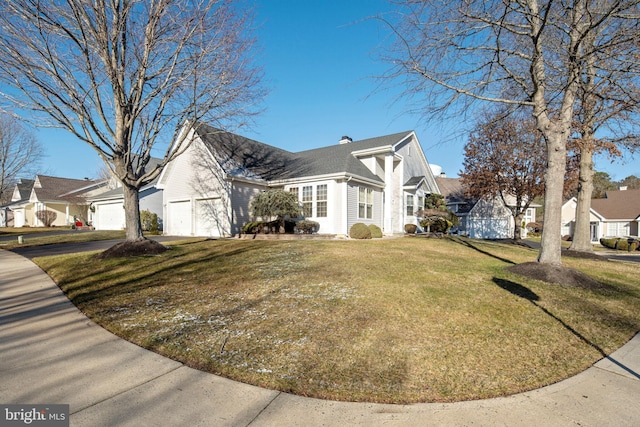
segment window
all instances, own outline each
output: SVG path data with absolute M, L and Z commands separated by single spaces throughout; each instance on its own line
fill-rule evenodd
M 406 215 L 409 216 L 413 216 L 415 212 L 414 207 L 414 197 L 411 193 L 406 196 Z
M 313 186 L 303 186 L 302 197 L 303 213 L 304 217 L 313 217 Z
M 422 196 L 418 196 L 418 209 L 420 210 L 425 209 L 425 198 Z
M 316 217 L 327 217 L 327 185 L 323 184 L 316 187 Z
M 359 187 L 358 200 L 358 217 L 366 219 L 372 219 L 373 203 L 373 190 L 368 188 Z

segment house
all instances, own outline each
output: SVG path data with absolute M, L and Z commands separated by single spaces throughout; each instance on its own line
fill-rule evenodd
M 200 123 L 187 137 L 193 142 L 187 150 L 166 166 L 159 179 L 158 188 L 163 190 L 165 235 L 230 236 L 239 234 L 243 225 L 253 219 L 249 208 L 252 197 L 259 192 L 270 189 L 282 189 L 296 194 L 304 211 L 304 218 L 319 222 L 319 234 L 348 234 L 350 227 L 357 222 L 378 225 L 386 234 L 403 233 L 405 223 L 418 223 L 413 210 L 425 195 L 439 191 L 415 132 L 409 131 L 357 141 L 344 137 L 337 143 L 329 146 L 295 153 L 284 150 Z
M 103 181 L 95 181 L 87 179 L 80 180 L 42 175 L 37 175 L 33 181 L 27 180 L 22 180 L 15 187 L 10 208 L 13 214 L 13 227 L 19 227 L 26 226 L 39 227 L 44 225 L 38 217 L 38 212 L 47 210 L 55 213 L 56 217 L 51 226 L 61 226 L 73 224 L 76 217 L 85 224 L 89 219 L 89 211 L 87 198 L 102 191 L 107 182 Z M 24 197 L 28 192 L 28 197 Z
M 508 195 L 504 196 L 505 202 L 499 197 L 485 198 L 474 200 L 466 196 L 462 183 L 460 178 L 448 178 L 442 175 L 436 178 L 437 185 L 445 199 L 448 209 L 455 213 L 460 222 L 458 229 L 460 234 L 479 239 L 505 239 L 514 237 L 515 219 L 510 208 L 516 206 L 515 197 Z M 524 224 L 535 221 L 537 204 L 530 204 L 525 213 L 523 220 Z M 521 236 L 526 237 L 526 228 L 523 226 Z
M 110 189 L 87 199 L 90 203 L 90 209 L 92 217 L 92 224 L 96 230 L 121 230 L 125 228 L 124 196 L 121 184 L 115 178 L 111 178 L 108 185 Z M 147 210 L 158 215 L 158 221 L 161 229 L 162 227 L 163 211 L 163 203 L 162 192 L 157 186 L 157 179 L 139 189 L 139 207 L 140 211 Z M 160 159 L 151 158 L 148 165 L 153 169 L 160 161 Z
M 26 179 L 19 179 L 14 188 L 11 199 L 11 203 L 2 207 L 0 210 L 0 226 L 5 227 L 14 227 L 16 222 L 15 213 L 11 208 L 15 208 L 19 212 L 17 220 L 19 224 L 24 224 L 24 211 L 19 208 L 28 202 L 34 182 L 34 180 Z
M 624 187 L 617 191 L 607 191 L 604 198 L 598 199 L 591 199 L 590 220 L 590 233 L 592 242 L 598 242 L 601 237 L 639 237 L 640 211 L 640 190 L 629 190 Z M 575 230 L 575 217 L 577 202 L 575 197 L 565 202 L 562 208 L 562 234 L 572 236 Z

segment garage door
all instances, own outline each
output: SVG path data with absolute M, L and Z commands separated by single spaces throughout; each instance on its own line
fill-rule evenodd
M 96 205 L 96 223 L 95 225 L 97 230 L 120 230 L 124 228 L 125 222 L 125 214 L 122 203 L 111 203 L 109 204 L 104 204 Z
M 17 228 L 22 227 L 25 225 L 25 214 L 23 210 L 15 210 L 14 213 L 14 222 L 13 226 Z
M 475 218 L 468 221 L 469 227 L 469 237 L 480 239 L 503 239 L 512 237 L 512 230 L 510 226 L 508 218 Z
M 223 208 L 223 204 L 220 198 L 214 198 L 210 199 L 196 200 L 196 236 L 204 236 L 219 237 L 223 235 L 228 228 L 226 219 L 226 215 Z
M 170 202 L 168 205 L 168 235 L 189 236 L 192 234 L 191 229 L 191 201 L 184 201 L 182 202 Z

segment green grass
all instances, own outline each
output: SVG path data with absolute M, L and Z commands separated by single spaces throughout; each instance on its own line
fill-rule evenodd
M 36 260 L 82 310 L 104 327 L 127 339 L 193 367 L 252 384 L 308 396 L 339 400 L 401 403 L 479 399 L 512 394 L 550 384 L 580 372 L 630 339 L 640 328 L 640 281 L 636 265 L 595 260 L 565 258 L 564 264 L 582 270 L 608 286 L 598 290 L 565 287 L 529 279 L 504 271 L 507 265 L 535 260 L 537 252 L 523 247 L 462 239 L 401 238 L 360 241 L 195 241 L 178 244 L 161 256 L 95 261 L 87 254 L 41 258 Z

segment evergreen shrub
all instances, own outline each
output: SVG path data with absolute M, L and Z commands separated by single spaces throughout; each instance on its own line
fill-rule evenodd
M 382 230 L 378 226 L 374 224 L 369 224 L 368 227 L 371 233 L 371 237 L 374 238 L 382 238 L 383 236 Z
M 351 228 L 349 232 L 349 237 L 356 239 L 372 239 L 371 232 L 368 226 L 363 223 L 355 223 Z

